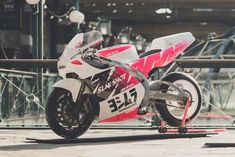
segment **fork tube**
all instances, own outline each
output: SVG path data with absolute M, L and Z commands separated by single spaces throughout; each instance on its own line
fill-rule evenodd
M 81 88 L 78 95 L 77 100 L 78 102 L 81 97 L 83 92 L 84 92 L 86 84 L 85 80 L 81 80 L 81 84 L 82 82 L 81 87 Z

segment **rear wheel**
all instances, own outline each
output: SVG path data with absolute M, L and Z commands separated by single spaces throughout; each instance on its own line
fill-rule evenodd
M 92 101 L 92 96 L 87 94 L 81 96 L 81 100 L 77 102 L 73 102 L 72 97 L 70 92 L 64 89 L 60 88 L 55 88 L 49 97 L 47 101 L 46 108 L 46 119 L 51 129 L 58 135 L 65 138 L 75 138 L 81 135 L 89 128 L 93 121 L 95 116 L 94 108 L 91 103 Z
M 199 87 L 197 83 L 194 79 L 187 75 L 183 73 L 172 73 L 161 79 L 164 81 L 170 82 L 176 85 L 182 89 L 189 97 L 190 105 L 188 109 L 187 119 L 186 122 L 187 122 L 189 118 L 190 120 L 196 117 L 200 110 L 201 106 L 201 92 Z M 175 101 L 163 100 L 157 100 L 155 106 L 164 120 L 170 125 L 173 126 L 180 126 L 182 121 L 186 103 L 183 104 Z M 178 91 L 164 84 L 160 86 L 161 91 L 165 93 L 176 94 L 177 96 L 178 92 Z

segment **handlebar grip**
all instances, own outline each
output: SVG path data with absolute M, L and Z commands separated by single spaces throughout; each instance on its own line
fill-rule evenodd
M 112 60 L 111 59 L 105 58 L 101 56 L 100 55 L 100 59 L 110 62 L 112 62 Z

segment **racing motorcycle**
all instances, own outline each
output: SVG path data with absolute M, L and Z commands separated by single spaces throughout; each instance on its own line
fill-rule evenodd
M 53 131 L 58 135 L 65 138 L 75 138 L 83 134 L 90 126 L 94 120 L 101 122 L 113 122 L 127 120 L 134 118 L 147 113 L 159 114 L 170 126 L 179 126 L 182 121 L 187 102 L 189 102 L 186 122 L 195 118 L 199 112 L 201 105 L 201 91 L 196 81 L 190 76 L 181 72 L 176 72 L 171 68 L 158 80 L 151 80 L 150 77 L 152 70 L 167 66 L 189 46 L 195 39 L 192 34 L 188 32 L 171 35 L 154 39 L 152 42 L 150 50 L 140 55 L 139 56 L 134 46 L 129 44 L 119 45 L 98 50 L 96 48 L 103 40 L 101 33 L 97 31 L 77 34 L 68 44 L 58 61 L 58 71 L 62 79 L 53 85 L 53 90 L 48 99 L 46 105 L 46 117 L 48 124 Z

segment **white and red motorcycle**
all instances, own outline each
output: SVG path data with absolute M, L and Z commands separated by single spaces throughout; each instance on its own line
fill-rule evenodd
M 135 118 L 148 112 L 156 113 L 160 113 L 161 117 L 171 126 L 179 126 L 182 121 L 184 112 L 187 102 L 190 103 L 187 110 L 187 121 L 196 117 L 199 112 L 201 105 L 201 91 L 196 81 L 190 76 L 181 72 L 173 72 L 169 69 L 160 80 L 149 81 L 149 76 L 152 70 L 157 68 L 166 66 L 186 49 L 195 39 L 191 33 L 182 33 L 154 39 L 150 51 L 144 53 L 139 56 L 134 46 L 130 45 L 119 45 L 103 49 L 97 51 L 94 47 L 103 41 L 101 33 L 97 31 L 77 34 L 68 44 L 58 62 L 58 70 L 63 79 L 54 84 L 54 89 L 47 100 L 46 109 L 46 119 L 51 129 L 57 134 L 65 138 L 75 138 L 83 134 L 90 126 L 94 120 L 101 122 L 112 122 L 125 120 Z

